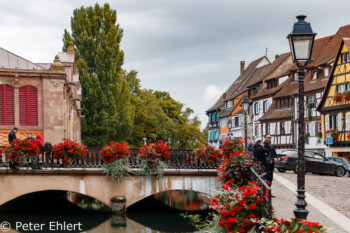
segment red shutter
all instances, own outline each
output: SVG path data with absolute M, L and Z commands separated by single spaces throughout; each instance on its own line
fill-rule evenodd
M 28 109 L 27 104 L 27 86 L 22 86 L 24 87 L 19 88 L 19 109 L 20 115 L 19 113 L 20 119 L 20 125 L 27 125 L 27 113 Z
M 5 91 L 4 90 L 5 86 L 4 85 L 0 85 L 0 125 L 4 125 L 5 124 L 4 115 L 5 106 L 4 99 L 4 95 Z
M 0 85 L 0 125 L 14 125 L 14 89 L 12 86 L 6 85 Z
M 38 96 L 37 88 L 30 86 L 24 86 L 19 89 L 19 95 L 20 115 L 20 125 L 26 125 L 37 126 L 38 124 L 38 101 L 37 94 Z
M 30 86 L 29 91 L 30 89 L 29 98 L 29 107 L 30 111 L 29 116 L 30 117 L 29 121 L 29 125 L 36 126 L 38 125 L 38 100 L 37 95 L 38 97 L 37 88 Z
M 12 86 L 8 86 L 7 84 L 6 89 L 6 123 L 4 124 L 9 125 L 13 125 L 15 124 L 14 115 L 14 89 Z

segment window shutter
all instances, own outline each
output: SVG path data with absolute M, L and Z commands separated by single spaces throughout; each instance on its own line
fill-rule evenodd
M 350 113 L 346 113 L 346 130 L 350 130 Z
M 342 114 L 340 113 L 336 116 L 338 117 L 337 122 L 337 127 L 338 131 L 342 131 L 342 122 L 343 124 L 342 119 Z
M 328 131 L 329 129 L 329 115 L 326 115 L 325 118 L 324 122 L 325 126 L 325 131 Z
M 38 124 L 38 92 L 36 87 L 28 86 L 24 86 L 19 89 L 19 94 L 20 120 L 20 125 L 26 125 L 37 126 Z
M 0 125 L 14 125 L 14 89 L 12 86 L 6 85 L 0 85 Z
M 5 108 L 4 97 L 4 85 L 0 85 L 0 125 L 4 125 L 5 124 L 4 121 L 5 123 L 4 116 L 5 118 L 4 113 Z

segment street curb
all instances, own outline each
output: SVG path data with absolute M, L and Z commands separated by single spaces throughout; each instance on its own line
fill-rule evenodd
M 306 193 L 306 202 L 311 205 L 318 210 L 324 215 L 330 219 L 335 223 L 344 229 L 345 229 L 345 231 L 350 233 L 350 219 L 336 210 L 326 204 L 317 198 L 307 192 Z M 293 183 L 282 177 L 278 175 L 274 174 L 274 180 L 278 181 L 279 183 L 287 188 L 291 191 L 296 195 L 297 186 L 293 184 Z

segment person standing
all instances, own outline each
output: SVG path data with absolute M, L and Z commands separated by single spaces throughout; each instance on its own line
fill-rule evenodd
M 11 132 L 10 132 L 8 136 L 9 144 L 12 145 L 13 145 L 13 141 L 17 138 L 16 135 L 17 131 L 18 133 L 18 128 L 14 127 Z
M 33 168 L 34 169 L 41 169 L 39 162 L 40 155 L 43 149 L 43 147 L 42 138 L 40 134 L 37 134 L 35 139 L 34 142 L 38 147 L 39 147 L 40 151 L 36 159 L 34 160 L 36 160 L 34 165 Z
M 31 136 L 33 135 L 31 134 L 33 133 L 29 132 L 27 134 L 27 140 L 35 141 L 35 138 Z
M 255 144 L 254 146 L 253 153 L 254 157 L 264 166 L 264 170 L 266 174 L 267 172 L 267 167 L 266 158 L 269 154 L 270 153 L 268 149 L 266 148 L 264 148 L 264 142 L 262 140 L 258 140 Z
M 246 138 L 249 140 L 247 141 L 248 147 L 248 154 L 252 156 L 253 154 L 254 147 L 254 143 L 250 137 Z
M 265 136 L 264 147 L 268 149 L 270 153 L 270 157 L 269 161 L 267 165 L 268 169 L 267 170 L 267 180 L 270 186 L 272 185 L 273 176 L 274 168 L 274 163 L 277 162 L 277 155 L 275 149 L 276 148 L 272 145 L 271 144 L 271 134 L 270 136 L 269 134 Z

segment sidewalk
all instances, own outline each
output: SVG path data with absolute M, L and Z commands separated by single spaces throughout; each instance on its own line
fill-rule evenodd
M 307 220 L 318 222 L 322 225 L 326 227 L 331 231 L 328 232 L 339 233 L 343 233 L 350 232 L 350 220 L 346 217 L 332 208 L 321 202 L 316 198 L 312 198 L 310 194 L 306 194 L 307 198 L 311 198 L 308 202 L 307 210 L 309 210 L 309 214 Z M 290 189 L 294 189 L 293 184 L 289 182 L 284 178 L 274 173 L 274 181 L 272 185 L 272 193 L 277 197 L 272 199 L 272 203 L 274 210 L 274 217 L 287 219 L 288 220 L 294 216 L 293 210 L 297 207 L 294 205 L 297 199 L 296 194 Z M 334 219 L 339 219 L 339 221 L 335 222 Z M 327 212 L 327 216 L 323 214 Z

